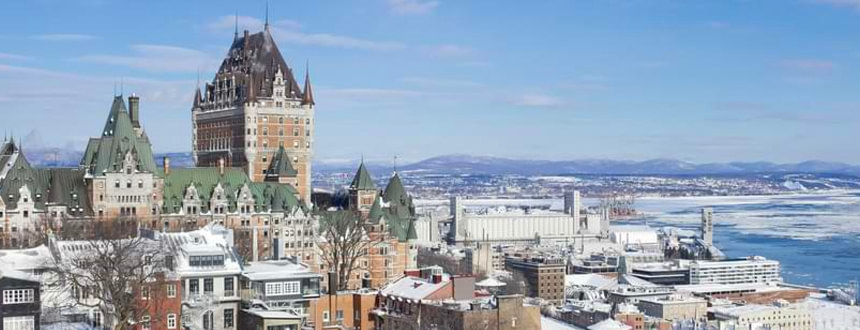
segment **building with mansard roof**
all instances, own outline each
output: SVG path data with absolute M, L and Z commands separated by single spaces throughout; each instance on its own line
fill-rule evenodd
M 313 153 L 314 100 L 309 73 L 306 69 L 303 89 L 298 83 L 291 68 L 285 61 L 266 24 L 263 31 L 251 35 L 247 30 L 241 35 L 236 31 L 232 44 L 212 81 L 197 89 L 192 108 L 193 127 L 192 144 L 193 155 L 197 166 L 215 167 L 222 158 L 230 166 L 241 167 L 252 181 L 259 182 L 272 180 L 271 170 L 279 171 L 274 178 L 278 181 L 293 184 L 302 200 L 309 201 L 311 192 L 311 161 Z M 290 162 L 283 162 L 284 157 L 289 158 Z

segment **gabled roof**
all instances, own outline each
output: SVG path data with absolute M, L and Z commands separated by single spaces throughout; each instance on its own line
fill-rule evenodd
M 8 161 L 4 179 L 0 183 L 0 193 L 7 208 L 17 208 L 17 203 L 20 198 L 20 189 L 26 185 L 31 193 L 34 202 L 37 208 L 43 208 L 45 199 L 44 195 L 47 191 L 47 185 L 48 181 L 44 173 L 33 168 L 26 159 L 23 152 L 18 152 L 11 156 Z
M 289 177 L 295 177 L 298 172 L 294 168 L 290 159 L 283 145 L 282 145 L 272 159 L 266 172 L 266 176 Z
M 181 209 L 187 188 L 193 184 L 201 201 L 208 201 L 211 199 L 216 187 L 220 184 L 223 188 L 225 197 L 230 203 L 231 207 L 230 211 L 233 211 L 236 193 L 241 187 L 251 181 L 248 177 L 245 171 L 239 168 L 225 168 L 224 176 L 220 174 L 219 168 L 208 167 L 206 168 L 179 168 L 171 169 L 167 175 L 164 175 L 163 193 L 164 203 L 163 208 L 165 213 L 174 213 Z M 208 211 L 208 203 L 203 203 L 203 212 Z
M 351 184 L 350 185 L 350 189 L 355 190 L 372 190 L 377 189 L 370 174 L 366 167 L 362 161 L 357 171 Z

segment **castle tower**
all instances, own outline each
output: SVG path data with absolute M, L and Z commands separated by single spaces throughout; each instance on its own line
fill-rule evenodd
M 371 176 L 365 165 L 362 161 L 350 185 L 348 190 L 350 201 L 350 209 L 357 210 L 361 212 L 365 215 L 369 212 L 373 204 L 377 197 L 378 192 Z
M 193 101 L 192 112 L 193 128 L 192 143 L 193 157 L 198 167 L 216 167 L 220 158 L 224 159 L 227 166 L 244 168 L 252 180 L 258 182 L 265 181 L 272 161 L 280 154 L 280 147 L 284 148 L 296 173 L 295 180 L 300 197 L 306 202 L 310 201 L 311 187 L 311 162 L 313 154 L 314 110 L 315 102 L 313 98 L 309 72 L 306 72 L 303 92 L 290 67 L 284 60 L 268 29 L 251 35 L 247 30 L 241 36 L 237 34 L 226 56 L 212 81 L 205 84 L 202 91 L 198 90 Z

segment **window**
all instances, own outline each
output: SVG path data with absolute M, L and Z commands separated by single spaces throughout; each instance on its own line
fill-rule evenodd
M 342 310 L 337 310 L 336 313 L 336 319 L 338 322 L 342 322 L 344 318 L 344 311 Z
M 3 330 L 31 330 L 35 329 L 35 322 L 33 316 L 20 316 L 16 317 L 3 317 Z
M 224 318 L 223 316 L 224 324 L 224 328 L 232 328 L 234 323 L 233 314 L 233 309 L 224 309 Z
M 141 287 L 141 297 L 143 300 L 147 300 L 150 299 L 150 289 L 148 286 L 145 286 Z
M 323 317 L 322 315 L 323 321 L 324 322 L 329 322 L 330 320 L 330 316 L 329 311 L 323 311 Z
M 127 188 L 131 188 L 132 187 L 132 183 L 131 180 L 127 180 L 126 188 L 127 186 Z
M 115 188 L 120 188 L 120 180 L 117 179 L 115 182 Z
M 213 330 L 214 328 L 213 315 L 214 313 L 212 311 L 208 311 L 203 314 L 202 319 L 203 329 L 206 330 Z
M 207 293 L 212 293 L 214 290 L 213 286 L 213 282 L 214 282 L 212 278 L 208 278 L 204 279 L 204 292 Z
M 34 303 L 34 289 L 17 289 L 13 290 L 3 290 L 3 304 L 11 304 Z
M 290 295 L 299 294 L 300 290 L 300 281 L 290 281 L 288 282 L 274 282 L 266 283 L 265 292 L 266 296 Z
M 224 295 L 227 296 L 233 296 L 234 286 L 233 280 L 235 280 L 231 277 L 226 277 L 228 278 L 224 278 L 224 291 L 225 291 Z
M 176 321 L 176 314 L 168 314 L 166 324 L 168 329 L 176 329 L 177 326 Z
M 170 298 L 174 298 L 176 295 L 176 285 L 174 284 L 167 284 L 166 287 L 167 297 Z
M 138 184 L 138 188 L 143 188 L 143 181 L 141 180 L 139 180 Z
M 199 280 L 197 279 L 190 279 L 189 282 L 189 291 L 191 295 L 195 295 L 199 293 Z
M 141 329 L 144 330 L 150 330 L 151 328 L 151 320 L 150 316 L 146 315 L 148 316 L 143 316 L 141 319 Z

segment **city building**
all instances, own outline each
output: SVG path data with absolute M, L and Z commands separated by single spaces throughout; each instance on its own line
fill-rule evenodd
M 520 257 L 510 256 L 505 259 L 505 267 L 514 274 L 514 278 L 521 276 L 524 280 L 526 288 L 526 296 L 531 297 L 540 298 L 552 304 L 561 304 L 564 298 L 565 284 L 565 264 L 563 259 L 538 257 Z
M 41 283 L 28 274 L 10 269 L 0 269 L 0 293 L 2 296 L 0 303 L 0 330 L 29 330 L 40 329 L 41 303 L 40 287 Z
M 338 292 L 330 294 L 323 294 L 312 306 L 313 314 L 306 324 L 309 328 L 320 330 L 325 329 L 348 329 L 365 330 L 376 329 L 376 318 L 372 313 L 376 306 L 377 292 L 364 289 L 359 290 Z
M 324 234 L 329 226 L 334 225 L 329 221 L 358 221 L 359 218 L 364 219 L 366 238 L 374 242 L 365 255 L 360 257 L 358 271 L 353 274 L 346 286 L 350 289 L 362 289 L 364 280 L 368 280 L 368 288 L 380 288 L 402 276 L 406 269 L 416 268 L 417 258 L 417 248 L 413 241 L 417 238 L 414 224 L 416 218 L 414 205 L 397 172 L 392 175 L 384 190 L 379 191 L 366 167 L 362 163 L 356 173 L 348 192 L 349 196 L 347 210 L 329 211 L 322 212 L 319 221 L 320 227 L 319 232 Z M 348 213 L 345 217 L 330 216 L 335 212 Z M 326 263 L 320 263 L 320 272 L 328 271 Z
M 703 320 L 707 318 L 708 304 L 706 300 L 698 297 L 681 295 L 668 295 L 670 296 L 643 298 L 639 300 L 637 306 L 642 313 L 648 316 L 672 321 L 681 320 Z
M 472 301 L 475 297 L 475 278 L 470 276 L 457 276 L 451 277 L 441 273 L 441 268 L 427 268 L 429 269 L 407 271 L 405 276 L 381 289 L 374 312 L 377 328 L 386 329 L 418 329 L 423 321 L 420 314 L 421 304 L 430 301 Z
M 484 300 L 465 302 L 444 302 L 430 301 L 421 303 L 413 313 L 420 315 L 420 327 L 408 327 L 403 329 L 449 329 L 453 330 L 486 329 L 508 330 L 517 329 L 541 329 L 541 319 L 539 306 L 524 304 L 522 295 L 510 295 L 508 296 L 494 296 Z M 401 329 L 399 328 L 382 327 L 381 329 Z
M 809 310 L 795 307 L 782 303 L 778 303 L 773 305 L 759 305 L 751 304 L 747 305 L 715 307 L 711 308 L 710 312 L 722 327 L 730 325 L 737 329 L 774 329 L 797 330 L 809 330 L 815 328 L 813 318 Z
M 718 261 L 694 260 L 690 262 L 690 284 L 734 284 L 757 283 L 777 283 L 782 282 L 780 271 L 780 262 L 773 260 L 769 260 L 763 257 L 757 256 L 739 259 L 730 259 Z
M 464 209 L 461 198 L 456 196 L 450 199 L 451 220 L 452 226 L 447 239 L 450 244 L 466 245 L 479 241 L 497 243 L 566 242 L 574 238 L 595 237 L 602 235 L 605 231 L 600 227 L 607 222 L 601 220 L 601 215 L 584 213 L 585 209 L 580 208 L 581 202 L 578 194 L 565 194 L 567 208 L 562 212 L 547 211 L 491 213 L 483 214 L 468 212 Z
M 632 270 L 631 275 L 658 285 L 682 285 L 690 283 L 690 270 L 689 261 L 680 259 L 677 259 L 672 261 L 655 263 L 638 263 L 632 266 Z
M 306 67 L 304 90 L 299 84 L 272 37 L 267 23 L 263 31 L 253 34 L 245 30 L 243 34 L 235 33 L 232 44 L 212 81 L 205 84 L 202 92 L 198 86 L 191 110 L 192 116 L 192 150 L 196 165 L 203 167 L 215 167 L 222 159 L 231 167 L 241 167 L 252 182 L 277 181 L 293 183 L 302 201 L 310 201 L 311 189 L 311 169 L 314 141 L 314 99 L 309 72 Z M 280 172 L 273 176 L 270 170 L 278 167 L 271 164 L 277 160 L 282 146 L 292 163 L 292 171 Z
M 495 272 L 504 270 L 505 262 L 501 251 L 496 247 L 489 243 L 480 242 L 474 247 L 468 247 L 464 250 L 465 254 L 464 258 L 462 262 L 466 269 L 465 271 L 470 274 L 491 274 Z
M 164 243 L 170 256 L 169 265 L 181 281 L 182 313 L 182 326 L 203 329 L 231 329 L 236 327 L 239 310 L 240 294 L 239 282 L 242 271 L 240 260 L 233 247 L 232 231 L 218 225 L 208 225 L 196 231 L 176 233 L 153 233 L 155 239 Z
M 241 320 L 246 316 L 254 319 L 253 324 L 257 324 L 257 321 L 266 321 L 269 315 L 279 319 L 285 318 L 292 319 L 296 316 L 301 320 L 309 319 L 312 313 L 310 309 L 313 301 L 317 300 L 320 296 L 321 290 L 320 284 L 322 276 L 314 272 L 307 265 L 301 264 L 295 257 L 291 260 L 275 260 L 252 262 L 244 266 L 240 281 L 240 294 L 242 301 L 242 308 L 239 318 L 241 324 L 250 324 Z M 273 313 L 279 311 L 288 313 Z
M 769 305 L 781 300 L 792 302 L 798 302 L 807 298 L 811 292 L 810 290 L 798 288 L 775 285 L 775 284 L 750 283 L 748 284 L 711 284 L 689 285 L 677 285 L 673 287 L 679 292 L 686 292 L 698 296 L 713 299 L 723 299 L 739 303 L 743 302 L 745 303 Z

